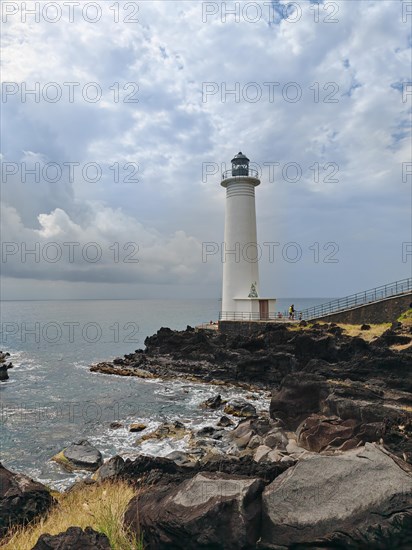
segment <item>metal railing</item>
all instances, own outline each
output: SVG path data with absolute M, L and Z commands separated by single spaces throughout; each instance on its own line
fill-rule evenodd
M 237 173 L 231 169 L 227 170 L 222 173 L 222 180 L 233 177 L 235 178 L 239 177 L 240 178 L 245 176 L 250 177 L 259 178 L 259 174 L 257 169 L 248 168 L 248 170 L 244 170 L 244 173 Z
M 219 320 L 244 321 L 259 321 L 294 322 L 302 320 L 311 320 L 323 317 L 332 314 L 341 312 L 383 300 L 391 297 L 400 296 L 412 292 L 412 278 L 407 278 L 338 299 L 302 310 L 296 310 L 291 318 L 288 311 L 270 313 L 264 317 L 258 312 L 221 311 L 219 315 Z
M 221 311 L 219 314 L 219 320 L 222 321 L 226 320 L 235 321 L 275 321 L 283 322 L 290 321 L 289 317 L 287 312 L 280 312 L 270 313 L 263 317 L 259 312 L 250 312 L 228 311 Z M 296 316 L 295 320 L 298 318 Z
M 297 312 L 298 316 L 305 320 L 310 320 L 326 316 L 327 315 L 340 312 L 383 300 L 392 297 L 408 293 L 412 291 L 412 278 L 409 278 L 391 283 L 341 298 L 300 311 Z

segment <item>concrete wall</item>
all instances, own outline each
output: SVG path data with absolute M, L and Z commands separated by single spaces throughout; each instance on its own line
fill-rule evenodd
M 322 321 L 353 324 L 393 322 L 404 312 L 412 306 L 412 293 L 406 295 L 395 297 L 349 310 L 344 312 L 333 314 L 317 319 Z

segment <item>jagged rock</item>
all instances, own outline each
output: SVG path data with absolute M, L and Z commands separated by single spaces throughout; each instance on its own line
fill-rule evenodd
M 247 478 L 219 473 L 200 473 L 175 488 L 155 488 L 132 499 L 125 515 L 125 524 L 136 533 L 144 532 L 145 547 L 149 550 L 169 550 L 173 548 L 184 548 L 188 550 L 212 549 L 217 550 L 240 550 L 253 547 L 259 535 L 261 505 L 260 495 L 264 485 L 262 481 L 256 478 Z
M 132 423 L 129 427 L 129 432 L 138 432 L 142 431 L 147 428 L 147 425 L 143 423 Z
M 326 449 L 335 448 L 339 448 L 345 450 L 356 447 L 363 443 L 368 442 L 379 441 L 384 434 L 385 430 L 385 426 L 382 422 L 378 423 L 360 424 L 357 420 L 352 418 L 345 420 L 335 417 L 330 418 L 320 415 L 312 415 L 303 421 L 296 431 L 299 445 L 311 451 L 318 452 Z
M 378 422 L 382 422 L 389 418 L 396 419 L 399 414 L 398 410 L 384 405 L 383 400 L 379 402 L 370 402 L 352 397 L 341 397 L 334 392 L 327 397 L 322 408 L 322 412 L 329 416 L 337 416 L 344 420 L 351 419 L 355 419 L 363 423 Z
M 345 447 L 345 449 L 352 447 L 356 447 L 359 441 L 354 436 L 358 423 L 355 419 L 351 419 L 343 421 L 337 418 L 329 418 L 319 415 L 312 415 L 303 421 L 296 431 L 299 445 L 311 451 L 319 452 L 325 449 L 329 446 L 339 447 L 345 442 L 351 442 L 350 447 Z
M 256 434 L 257 435 L 252 436 L 252 437 L 248 443 L 247 447 L 250 449 L 255 449 L 260 446 L 264 444 L 263 443 L 262 437 Z
M 119 422 L 111 422 L 109 426 L 112 429 L 118 429 L 123 428 L 123 424 Z
M 286 455 L 287 456 L 283 456 L 280 461 L 281 464 L 285 464 L 289 467 L 293 466 L 294 465 L 296 461 L 292 456 Z
M 374 342 L 375 345 L 384 345 L 388 346 L 409 344 L 411 341 L 411 336 L 396 333 L 393 329 L 388 329 L 378 338 Z
M 265 445 L 260 445 L 256 450 L 254 454 L 254 460 L 257 462 L 261 462 L 264 457 L 270 452 L 271 452 L 271 448 Z
M 231 431 L 229 436 L 237 446 L 240 449 L 245 449 L 245 447 L 252 449 L 263 443 L 273 448 L 275 447 L 284 449 L 288 441 L 287 437 L 282 428 L 278 427 L 279 423 L 268 418 L 250 418 L 241 421 L 236 428 Z
M 272 418 L 281 418 L 289 428 L 294 429 L 298 426 L 301 421 L 312 413 L 319 412 L 322 403 L 326 398 L 330 392 L 330 386 L 324 378 L 316 375 L 308 374 L 300 374 L 300 376 L 288 375 L 283 380 L 280 389 L 272 394 L 270 406 L 270 414 Z
M 230 437 L 231 437 L 238 447 L 243 447 L 247 446 L 247 445 L 254 434 L 254 431 L 251 424 L 251 420 L 249 419 L 240 422 L 230 433 Z
M 98 469 L 93 475 L 93 478 L 98 481 L 103 481 L 103 480 L 116 477 L 122 470 L 124 466 L 124 459 L 117 455 L 108 460 L 101 466 Z
M 10 356 L 10 353 L 6 352 L 0 351 L 0 381 L 4 381 L 9 379 L 8 373 L 7 370 L 14 367 L 10 361 L 7 365 L 6 363 L 6 359 Z
M 233 399 L 225 406 L 224 411 L 225 413 L 240 417 L 245 417 L 256 416 L 256 408 L 250 403 L 242 399 Z
M 166 422 L 162 424 L 155 430 L 149 433 L 142 436 L 140 440 L 137 441 L 137 443 L 150 439 L 158 439 L 169 438 L 180 439 L 189 433 L 184 424 L 179 421 L 172 422 Z
M 194 460 L 188 456 L 188 454 L 181 451 L 173 451 L 166 456 L 166 458 L 172 460 L 179 466 L 194 468 L 195 464 Z
M 0 381 L 4 381 L 9 379 L 9 377 L 7 372 L 8 368 L 10 367 L 4 364 L 0 364 Z
M 218 420 L 217 426 L 226 427 L 233 426 L 234 424 L 234 423 L 230 418 L 226 416 L 222 416 L 219 421 Z
M 63 466 L 66 470 L 71 471 L 81 469 L 95 471 L 102 465 L 103 461 L 102 455 L 98 449 L 91 445 L 89 441 L 85 440 L 81 440 L 81 441 L 74 443 L 56 455 L 52 457 L 52 460 Z
M 223 403 L 222 399 L 220 394 L 217 395 L 208 399 L 202 403 L 201 402 L 201 407 L 206 408 L 216 409 L 221 407 Z
M 306 452 L 306 450 L 298 445 L 295 439 L 291 438 L 290 438 L 286 447 L 286 452 L 291 455 L 291 454 L 296 455 L 302 454 Z
M 212 426 L 205 426 L 198 431 L 196 435 L 199 437 L 210 436 L 211 436 L 216 432 L 216 428 L 215 428 Z
M 308 358 L 317 357 L 329 361 L 334 361 L 337 357 L 337 350 L 333 336 L 329 335 L 323 335 L 319 337 L 314 336 L 306 331 L 297 332 L 293 341 L 295 348 L 295 352 L 298 357 L 303 357 Z
M 340 455 L 329 456 L 315 455 L 302 459 L 266 487 L 263 493 L 262 532 L 258 548 L 298 547 L 308 545 L 317 547 L 350 548 L 406 548 L 406 538 L 412 543 L 412 477 L 394 461 L 394 457 L 375 444 L 368 444 Z
M 64 532 L 55 535 L 45 534 L 41 535 L 32 550 L 106 550 L 111 550 L 111 546 L 107 536 L 94 530 L 90 527 L 86 527 L 84 531 L 79 527 L 70 527 Z
M 267 433 L 264 440 L 264 444 L 273 449 L 278 449 L 285 450 L 288 443 L 288 438 L 285 432 L 280 428 L 276 428 Z
M 128 459 L 124 460 L 117 456 L 107 461 L 93 476 L 96 480 L 112 478 L 120 478 L 134 483 L 144 478 L 144 486 L 166 485 L 171 486 L 179 483 L 199 472 L 219 472 L 236 475 L 261 478 L 268 482 L 272 480 L 288 467 L 284 464 L 271 464 L 265 465 L 256 463 L 251 456 L 240 458 L 233 455 L 217 454 L 208 454 L 201 458 L 194 452 L 186 453 L 175 451 L 166 457 L 156 457 L 141 454 L 132 460 Z
M 19 525 L 28 523 L 38 516 L 44 514 L 50 508 L 54 501 L 48 489 L 43 485 L 22 474 L 14 473 L 7 469 L 0 463 L 0 536 L 4 535 L 7 529 L 11 526 Z
M 276 450 L 272 450 L 266 455 L 265 459 L 268 461 L 276 463 L 280 462 L 281 460 L 284 456 L 280 451 Z

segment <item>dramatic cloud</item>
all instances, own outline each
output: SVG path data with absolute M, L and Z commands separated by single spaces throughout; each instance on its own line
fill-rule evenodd
M 23 13 L 25 3 L 4 1 L 3 105 L 2 240 L 9 246 L 2 267 L 4 297 L 16 297 L 18 287 L 27 298 L 30 286 L 44 293 L 50 280 L 64 297 L 71 283 L 78 291 L 82 283 L 96 297 L 107 297 L 109 283 L 115 297 L 155 295 L 158 289 L 171 296 L 182 291 L 192 296 L 220 296 L 221 271 L 219 244 L 223 240 L 224 190 L 219 186 L 220 173 L 235 152 L 243 150 L 261 170 L 262 184 L 257 190 L 258 237 L 262 246 L 261 287 L 265 294 L 281 296 L 311 296 L 343 294 L 411 275 L 411 257 L 402 255 L 411 239 L 410 125 L 412 100 L 410 16 L 403 1 L 305 2 L 99 2 L 102 17 L 93 24 L 97 7 L 62 8 L 60 20 L 53 23 L 53 8 L 36 16 Z M 74 250 L 95 242 L 103 253 L 98 262 L 85 261 L 81 254 L 70 260 L 65 242 L 81 243 Z M 64 252 L 58 262 L 45 261 L 42 255 L 50 243 L 58 243 Z M 40 248 L 40 262 L 33 255 L 22 261 L 22 245 Z M 126 243 L 135 243 L 139 262 L 124 263 L 123 258 L 134 251 Z M 204 258 L 204 243 L 216 243 L 217 253 Z M 300 261 L 292 261 L 290 242 L 300 254 Z M 272 257 L 263 243 L 274 243 Z M 44 3 L 26 2 L 31 10 Z

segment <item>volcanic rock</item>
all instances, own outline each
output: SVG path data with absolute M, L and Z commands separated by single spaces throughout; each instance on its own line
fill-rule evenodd
M 246 550 L 254 545 L 259 535 L 261 506 L 260 495 L 264 486 L 263 482 L 256 478 L 248 478 L 218 473 L 201 473 L 173 488 L 155 488 L 132 499 L 125 516 L 126 525 L 136 533 L 144 532 L 145 545 L 150 550 L 168 550 L 172 548 L 184 548 L 188 550 L 214 549 L 219 550 Z
M 45 513 L 54 502 L 49 490 L 43 485 L 22 474 L 14 473 L 10 471 L 0 464 L 0 536 L 3 535 L 10 526 L 28 523 L 38 516 Z
M 52 460 L 63 466 L 66 470 L 70 471 L 82 469 L 94 471 L 98 469 L 102 465 L 103 461 L 102 455 L 98 449 L 91 445 L 89 441 L 85 440 L 81 440 L 81 441 L 74 443 L 53 457 Z
M 224 409 L 224 413 L 240 417 L 245 417 L 256 416 L 256 408 L 250 403 L 242 399 L 231 399 Z
M 106 550 L 111 550 L 111 546 L 108 537 L 102 533 L 97 532 L 90 527 L 86 527 L 84 531 L 79 527 L 70 527 L 64 532 L 55 535 L 45 534 L 41 535 L 32 550 Z
M 310 374 L 300 374 L 299 377 L 293 375 L 289 375 L 284 378 L 278 391 L 273 392 L 270 407 L 270 414 L 272 418 L 278 418 L 282 419 L 288 428 L 295 429 L 301 421 L 312 413 L 319 412 L 322 403 L 330 393 L 330 387 L 324 378 Z
M 265 488 L 263 495 L 262 536 L 258 548 L 267 549 L 283 546 L 296 548 L 300 545 L 337 548 L 405 548 L 406 538 L 412 543 L 412 476 L 400 468 L 394 457 L 375 444 L 368 444 L 339 455 L 330 456 L 313 455 L 301 460 Z

